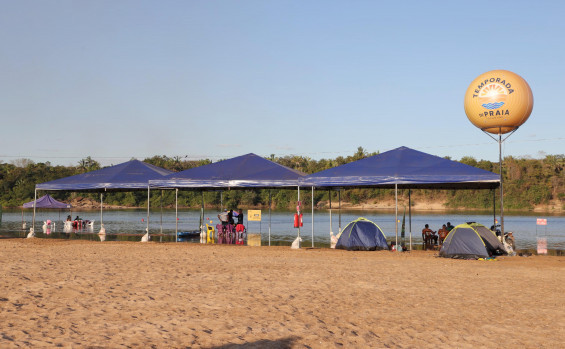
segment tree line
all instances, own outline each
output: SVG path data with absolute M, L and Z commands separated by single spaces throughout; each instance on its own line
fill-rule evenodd
M 565 210 L 565 177 L 563 172 L 565 165 L 565 155 L 548 155 L 541 159 L 508 157 L 503 158 L 504 201 L 506 209 L 529 210 L 537 206 L 558 202 Z M 19 207 L 24 203 L 33 200 L 36 184 L 100 169 L 101 165 L 90 157 L 78 161 L 77 166 L 52 166 L 49 162 L 37 163 L 27 159 L 21 159 L 6 163 L 0 163 L 0 204 L 4 207 Z M 207 207 L 252 208 L 267 208 L 271 197 L 271 207 L 275 209 L 290 209 L 296 206 L 296 190 L 285 190 L 248 189 L 238 190 L 208 191 L 203 194 L 199 191 L 179 190 L 179 206 L 184 207 L 197 208 L 201 206 L 203 196 Z M 493 201 L 493 193 L 489 190 L 422 190 L 412 190 L 412 202 L 442 201 L 448 209 L 492 209 Z M 308 157 L 294 155 L 279 157 L 272 155 L 266 158 L 287 167 L 310 174 L 378 154 L 367 152 L 360 146 L 355 153 L 350 156 L 316 160 Z M 384 189 L 362 188 L 341 190 L 341 201 L 354 205 L 389 200 L 394 200 L 394 189 Z M 177 156 L 171 157 L 162 155 L 144 159 L 145 162 L 173 171 L 180 171 L 212 163 L 209 159 L 194 161 Z M 132 207 L 147 207 L 147 191 L 125 192 L 108 192 L 104 194 L 104 202 L 109 205 Z M 150 199 L 152 207 L 173 207 L 176 193 L 172 190 L 158 190 L 153 192 Z M 466 156 L 458 161 L 462 163 L 499 174 L 499 163 Z M 69 202 L 80 197 L 99 200 L 99 194 L 84 192 L 68 192 L 52 191 L 48 193 L 58 200 Z M 317 189 L 314 193 L 314 206 L 325 207 L 330 197 L 334 204 L 337 200 L 337 193 Z M 311 192 L 306 190 L 300 196 L 306 208 L 310 207 L 312 201 Z

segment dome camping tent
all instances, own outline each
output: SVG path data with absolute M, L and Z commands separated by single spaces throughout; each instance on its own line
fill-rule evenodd
M 335 249 L 358 250 L 362 250 L 371 251 L 384 249 L 388 249 L 386 238 L 380 227 L 371 221 L 361 217 L 349 223 L 340 234 Z
M 506 253 L 500 242 L 496 243 L 498 240 L 495 235 L 483 226 L 476 223 L 467 223 L 458 225 L 450 231 L 443 244 L 439 252 L 439 256 L 447 258 L 476 259 L 481 258 L 487 258 L 496 255 L 501 255 Z
M 481 224 L 473 222 L 468 222 L 469 225 L 473 227 L 476 232 L 480 235 L 484 242 L 486 246 L 488 251 L 493 251 L 492 254 L 495 255 L 503 255 L 507 253 L 503 244 L 496 235 L 496 234 L 485 226 Z

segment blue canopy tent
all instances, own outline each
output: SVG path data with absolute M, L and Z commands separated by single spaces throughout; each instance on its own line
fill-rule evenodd
M 49 195 L 47 194 L 42 197 L 36 200 L 25 203 L 22 206 L 22 227 L 24 227 L 23 208 L 33 208 L 34 210 L 38 208 L 59 209 L 59 217 L 60 215 L 60 209 L 71 209 L 71 205 L 69 204 L 58 201 Z
M 298 179 L 304 176 L 302 172 L 294 170 L 271 161 L 252 153 L 244 155 L 206 165 L 171 174 L 162 178 L 149 181 L 149 188 L 176 189 L 198 189 L 202 191 L 201 229 L 204 215 L 204 198 L 203 194 L 204 190 L 244 188 L 262 189 L 279 188 L 298 188 Z M 269 226 L 269 242 L 270 240 L 270 224 Z
M 175 173 L 156 179 L 149 181 L 150 187 L 154 188 L 192 188 L 205 189 L 228 188 L 295 188 L 298 184 L 298 178 L 304 176 L 304 173 L 289 168 L 266 159 L 252 153 Z
M 62 209 L 70 209 L 72 205 L 65 203 L 61 202 L 54 199 L 54 198 L 47 194 L 47 195 L 44 196 L 36 200 L 28 202 L 23 204 L 23 208 L 41 208 Z
M 148 184 L 149 180 L 160 178 L 174 172 L 137 160 L 132 160 L 127 162 L 97 170 L 85 173 L 38 184 L 36 185 L 35 192 L 37 198 L 37 190 L 54 191 L 58 190 L 65 191 L 90 191 L 101 192 L 101 224 L 103 223 L 102 216 L 103 192 L 108 191 L 121 191 L 148 190 Z M 35 210 L 34 212 L 34 224 L 35 222 Z
M 353 162 L 315 173 L 304 177 L 299 180 L 300 186 L 309 186 L 319 188 L 341 188 L 345 187 L 356 188 L 364 187 L 395 188 L 396 198 L 396 238 L 398 244 L 398 208 L 397 189 L 496 189 L 500 184 L 500 178 L 497 174 L 454 161 L 425 153 L 405 147 L 400 147 L 395 149 Z

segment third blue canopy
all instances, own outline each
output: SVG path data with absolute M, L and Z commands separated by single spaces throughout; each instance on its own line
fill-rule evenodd
M 300 186 L 329 187 L 392 187 L 396 184 L 400 188 L 460 189 L 490 189 L 498 187 L 501 181 L 498 174 L 461 163 L 404 147 L 400 147 L 395 149 L 363 159 L 315 173 L 304 177 L 299 180 Z

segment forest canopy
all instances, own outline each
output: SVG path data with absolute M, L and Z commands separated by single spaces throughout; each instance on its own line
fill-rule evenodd
M 552 202 L 558 202 L 562 210 L 565 202 L 565 155 L 547 155 L 542 159 L 518 158 L 509 156 L 503 159 L 504 200 L 506 209 L 529 210 L 539 205 L 546 205 Z M 35 185 L 44 182 L 100 169 L 100 164 L 89 156 L 81 160 L 74 166 L 53 166 L 49 163 L 35 163 L 28 159 L 17 159 L 9 163 L 0 163 L 0 204 L 4 207 L 19 207 L 25 202 L 33 200 Z M 411 197 L 416 201 L 424 201 L 431 200 L 445 202 L 445 208 L 490 209 L 493 203 L 493 193 L 489 190 L 414 190 Z M 247 189 L 245 190 L 205 191 L 205 201 L 208 206 L 219 206 L 221 200 L 224 207 L 267 207 L 269 203 L 269 190 Z M 315 160 L 308 157 L 294 155 L 281 157 L 270 155 L 267 159 L 288 167 L 310 174 L 375 155 L 359 147 L 352 156 Z M 341 200 L 356 205 L 394 199 L 394 191 L 390 189 L 348 189 L 342 191 Z M 175 156 L 158 155 L 142 160 L 148 163 L 174 171 L 180 171 L 212 163 L 209 159 L 194 161 Z M 104 204 L 126 207 L 145 207 L 147 203 L 147 191 L 136 191 L 134 192 L 113 192 L 105 193 Z M 296 203 L 296 193 L 292 190 L 271 190 L 272 200 L 272 207 L 281 209 L 294 207 Z M 200 207 L 202 200 L 200 191 L 182 190 L 179 193 L 179 207 Z M 91 193 L 52 191 L 48 193 L 58 200 L 69 202 L 79 197 L 99 200 L 99 194 Z M 485 160 L 478 160 L 466 155 L 459 162 L 493 172 L 498 173 L 499 163 Z M 151 199 L 152 207 L 164 206 L 169 207 L 174 205 L 174 190 L 163 190 L 162 195 L 152 194 Z M 314 205 L 318 207 L 326 206 L 330 193 L 326 190 L 314 191 Z M 301 197 L 308 208 L 311 201 L 311 193 L 307 189 Z

